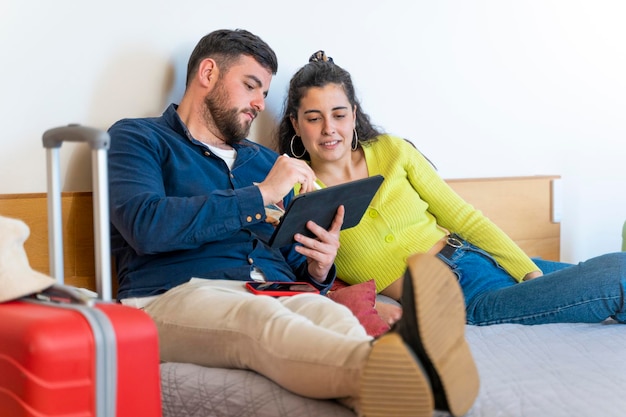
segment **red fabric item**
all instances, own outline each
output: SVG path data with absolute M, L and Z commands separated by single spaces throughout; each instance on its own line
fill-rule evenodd
M 366 282 L 354 285 L 347 285 L 341 281 L 335 283 L 327 295 L 331 299 L 348 307 L 357 318 L 366 331 L 369 336 L 377 337 L 389 331 L 390 327 L 378 314 L 375 308 L 376 298 L 376 289 L 374 279 Z

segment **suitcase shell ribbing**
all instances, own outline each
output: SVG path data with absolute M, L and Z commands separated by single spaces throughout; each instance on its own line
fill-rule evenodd
M 143 311 L 110 303 L 96 303 L 95 307 L 78 307 L 100 311 L 108 318 L 115 336 L 102 332 L 98 338 L 88 320 L 80 311 L 70 308 L 19 300 L 0 304 L 0 325 L 2 336 L 2 344 L 0 348 L 0 415 L 16 417 L 29 416 L 111 416 L 124 417 L 147 416 L 161 416 L 158 348 L 156 329 L 151 319 Z M 111 363 L 110 353 L 99 353 L 108 343 L 113 343 L 115 363 Z M 107 358 L 99 367 L 96 362 L 98 353 Z M 98 382 L 102 377 L 101 372 L 105 373 L 104 382 Z

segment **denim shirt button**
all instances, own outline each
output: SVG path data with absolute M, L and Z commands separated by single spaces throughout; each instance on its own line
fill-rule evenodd
M 248 223 L 252 221 L 252 216 L 248 216 L 247 215 L 246 220 Z
M 248 258 L 248 263 L 252 265 L 254 263 L 253 258 Z
M 204 155 L 208 157 L 209 156 L 211 155 L 209 151 L 204 151 Z
M 262 217 L 262 215 L 258 213 L 255 215 L 256 220 L 260 220 Z

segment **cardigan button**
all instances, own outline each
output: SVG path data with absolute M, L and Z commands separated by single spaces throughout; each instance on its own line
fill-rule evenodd
M 395 239 L 393 235 L 390 234 L 385 237 L 385 241 L 386 243 L 390 243 L 394 241 Z
M 374 218 L 378 217 L 378 213 L 376 209 L 371 209 L 368 211 L 369 217 Z

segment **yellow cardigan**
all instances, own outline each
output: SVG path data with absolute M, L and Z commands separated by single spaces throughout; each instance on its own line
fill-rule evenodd
M 370 176 L 380 174 L 386 178 L 357 227 L 341 231 L 340 246 L 336 260 L 337 276 L 352 285 L 374 279 L 378 293 L 404 274 L 407 258 L 411 254 L 427 251 L 446 234 L 438 225 L 451 232 L 456 232 L 468 241 L 490 253 L 508 273 L 519 281 L 529 272 L 539 269 L 525 253 L 502 231 L 479 211 L 466 202 L 451 189 L 419 151 L 403 139 L 382 134 L 376 141 L 363 147 Z

